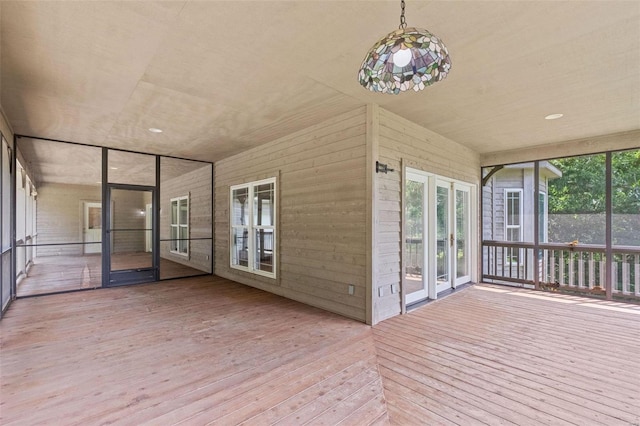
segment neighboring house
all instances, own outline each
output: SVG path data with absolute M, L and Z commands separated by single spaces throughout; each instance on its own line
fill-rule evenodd
M 539 166 L 539 184 L 536 188 L 533 162 L 514 164 L 487 169 L 483 181 L 483 214 L 482 219 L 483 233 L 483 240 L 509 242 L 526 242 L 533 243 L 535 238 L 533 225 L 536 214 L 535 203 L 536 189 L 538 197 L 538 243 L 548 243 L 548 189 L 550 180 L 562 177 L 562 172 L 557 168 L 547 161 L 540 161 Z M 534 263 L 530 258 L 525 262 L 525 250 L 512 248 L 500 253 L 495 260 L 497 269 L 507 268 L 518 268 L 514 275 L 533 279 Z M 483 259 L 484 265 L 488 262 L 487 253 L 483 253 Z

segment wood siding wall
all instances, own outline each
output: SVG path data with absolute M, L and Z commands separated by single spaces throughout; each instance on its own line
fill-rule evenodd
M 505 189 L 522 189 L 523 241 L 534 242 L 533 224 L 535 213 L 534 205 L 535 201 L 534 167 L 532 163 L 529 167 L 506 167 L 495 174 L 487 183 L 483 189 L 483 238 L 489 240 L 506 241 L 505 226 L 506 207 L 505 202 Z M 541 167 L 538 191 L 548 194 L 548 175 Z
M 46 183 L 38 186 L 37 211 L 36 216 L 37 244 L 81 243 L 83 239 L 82 231 L 83 223 L 83 201 L 94 202 L 101 202 L 101 189 L 97 186 L 69 185 Z M 83 246 L 79 245 L 51 246 L 42 246 L 36 248 L 36 256 L 68 255 L 73 256 L 83 254 Z
M 480 158 L 479 154 L 453 141 L 383 109 L 379 109 L 379 117 L 378 160 L 395 170 L 386 174 L 380 172 L 374 176 L 376 191 L 376 212 L 375 229 L 377 248 L 374 259 L 373 304 L 373 324 L 401 313 L 401 292 L 392 292 L 392 285 L 399 290 L 401 284 L 402 188 L 402 166 L 407 166 L 454 179 L 474 184 L 480 187 Z
M 235 156 L 217 162 L 215 168 L 215 273 L 220 276 L 362 321 L 366 321 L 366 235 L 366 109 L 363 107 Z M 272 279 L 229 268 L 229 186 L 277 176 L 278 215 L 277 246 L 277 279 Z M 354 295 L 349 295 L 349 284 L 355 287 Z
M 522 197 L 522 206 L 526 203 L 533 203 L 532 197 L 528 194 L 524 193 L 524 169 L 504 169 L 495 174 L 488 184 L 492 186 L 492 201 L 491 205 L 485 205 L 484 208 L 488 208 L 493 210 L 493 223 L 483 223 L 483 226 L 491 226 L 491 240 L 506 240 L 505 229 L 505 218 L 506 214 L 505 193 L 506 189 L 514 190 L 519 189 L 523 190 Z
M 160 209 L 160 240 L 171 239 L 171 199 L 189 195 L 189 238 L 212 238 L 212 173 L 212 165 L 206 165 L 200 168 L 173 179 L 163 180 L 161 184 Z M 190 267 L 211 273 L 211 259 L 213 242 L 209 240 L 190 240 L 188 257 L 178 255 L 170 252 L 170 242 L 161 242 L 160 256 Z

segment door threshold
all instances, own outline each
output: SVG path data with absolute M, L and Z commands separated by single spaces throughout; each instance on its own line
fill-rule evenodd
M 472 281 L 458 286 L 455 288 L 451 288 L 441 291 L 436 299 L 432 299 L 428 298 L 414 302 L 406 306 L 406 311 L 409 312 L 426 305 L 431 303 L 442 299 L 450 295 L 459 291 L 475 285 Z

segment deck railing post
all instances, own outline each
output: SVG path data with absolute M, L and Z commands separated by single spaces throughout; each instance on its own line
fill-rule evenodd
M 634 265 L 635 275 L 634 273 L 633 288 L 633 292 L 636 296 L 640 297 L 640 254 L 636 254 L 635 257 L 636 260 Z
M 592 252 L 590 253 L 589 254 L 589 280 L 587 286 L 590 289 L 592 289 L 594 285 L 595 279 L 595 273 L 596 267 L 595 263 L 593 259 L 593 252 Z
M 627 263 L 628 256 L 626 255 L 622 255 L 622 290 L 623 294 L 629 294 L 630 292 L 630 266 L 628 262 Z

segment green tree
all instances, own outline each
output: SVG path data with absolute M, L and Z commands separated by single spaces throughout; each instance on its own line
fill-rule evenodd
M 605 201 L 605 154 L 566 158 L 549 161 L 562 172 L 562 177 L 550 180 L 548 189 L 549 197 L 549 214 L 571 214 L 604 213 L 606 208 Z
M 556 167 L 562 171 L 563 177 L 551 180 L 549 184 L 549 213 L 575 214 L 602 213 L 606 211 L 605 199 L 606 195 L 605 186 L 605 154 L 565 158 L 549 161 Z M 612 200 L 615 213 L 624 214 L 640 214 L 640 150 L 633 150 L 614 153 L 612 157 Z
M 548 189 L 549 221 L 549 237 L 551 241 L 571 241 L 577 238 L 581 243 L 594 244 L 604 244 L 605 239 L 606 187 L 606 154 L 590 155 L 549 161 L 563 173 L 561 178 L 550 180 Z M 612 153 L 612 190 L 613 224 L 612 235 L 614 244 L 640 246 L 640 171 L 640 149 Z

